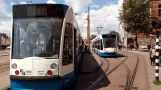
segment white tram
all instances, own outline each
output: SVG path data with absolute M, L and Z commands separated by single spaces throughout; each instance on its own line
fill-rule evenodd
M 117 45 L 117 35 L 105 34 L 101 34 L 103 35 L 98 35 L 97 37 L 92 40 L 92 50 L 99 55 L 103 57 L 108 56 L 116 56 L 117 54 L 116 55 Z
M 76 37 L 80 36 L 76 36 L 78 32 L 74 27 L 74 16 L 72 8 L 66 5 L 60 4 L 27 4 L 25 5 L 13 5 L 13 18 L 12 41 L 11 55 L 10 66 L 10 86 L 12 90 L 59 90 L 67 87 L 74 83 L 75 76 L 74 69 L 78 63 L 78 59 L 77 58 L 81 55 L 83 50 L 79 50 L 79 54 L 77 52 L 79 47 L 83 45 L 83 40 L 78 42 L 82 42 L 81 44 L 77 44 Z

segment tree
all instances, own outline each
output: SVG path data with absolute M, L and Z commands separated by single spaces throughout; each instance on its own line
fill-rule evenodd
M 150 8 L 150 1 L 149 1 L 145 4 L 143 4 L 143 0 L 126 0 L 126 2 L 124 2 L 122 11 L 121 11 L 119 19 L 120 19 L 120 21 L 123 25 L 126 31 L 135 35 L 136 36 L 135 40 L 137 45 L 137 34 L 139 33 L 143 33 L 148 36 L 151 33 L 152 29 L 151 25 L 150 12 L 149 14 Z
M 121 42 L 121 39 L 119 33 L 113 30 L 114 31 L 110 31 L 109 34 L 116 34 L 117 36 L 117 42 Z
M 93 40 L 96 36 L 97 35 L 91 35 L 91 38 L 89 39 Z

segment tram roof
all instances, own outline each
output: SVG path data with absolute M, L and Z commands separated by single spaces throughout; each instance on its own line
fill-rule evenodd
M 111 38 L 109 37 L 116 38 L 116 35 L 118 34 L 99 34 L 101 35 L 96 35 L 98 36 L 91 41 L 94 42 L 99 39 L 106 38 Z
M 65 17 L 67 9 L 70 7 L 64 4 L 20 4 L 18 5 L 13 5 L 13 18 L 24 18 L 39 17 Z

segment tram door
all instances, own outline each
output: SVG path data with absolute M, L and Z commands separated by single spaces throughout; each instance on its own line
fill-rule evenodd
M 71 84 L 74 78 L 74 62 L 73 64 L 74 60 L 74 32 L 73 25 L 70 23 L 66 22 L 65 29 L 64 37 L 63 52 L 61 53 L 63 53 L 62 57 L 63 55 L 62 60 L 62 67 L 61 72 L 63 79 L 62 77 L 63 81 L 63 87 L 66 87 Z
M 74 70 L 76 74 L 76 72 L 78 67 L 77 64 L 78 63 L 77 58 L 77 54 L 76 56 L 77 50 L 76 52 L 77 45 L 76 34 L 77 36 L 76 29 L 74 27 Z

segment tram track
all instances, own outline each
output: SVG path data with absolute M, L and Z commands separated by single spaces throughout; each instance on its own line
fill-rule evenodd
M 103 73 L 99 76 L 101 77 L 98 77 L 96 81 L 90 86 L 85 90 L 93 90 L 93 89 L 105 76 L 105 74 Z M 105 72 L 107 72 L 110 66 L 110 62 L 106 60 L 105 60 L 107 63 L 108 64 L 106 69 Z
M 124 89 L 125 90 L 131 90 L 133 87 L 132 88 L 133 84 L 136 74 L 139 63 L 139 58 L 136 54 L 137 60 L 137 61 L 133 72 L 131 76 L 130 71 L 131 70 L 127 67 L 126 63 L 125 65 L 129 70 L 129 72 L 127 80 L 126 85 Z
M 7 53 L 11 53 L 7 51 L 4 52 L 0 52 L 0 57 L 7 56 L 11 55 Z
M 10 69 L 9 63 L 5 63 L 7 64 L 1 64 L 0 67 L 0 73 L 5 72 L 3 71 L 9 70 L 9 67 Z
M 0 54 L 5 53 L 9 53 L 9 51 L 4 51 L 6 52 L 0 52 Z
M 133 84 L 136 74 L 139 62 L 139 57 L 136 55 L 135 55 L 137 58 L 136 64 L 134 68 L 133 73 L 130 73 L 130 70 L 128 66 L 124 63 L 123 64 L 126 68 L 127 72 L 127 76 L 126 85 L 124 87 L 123 85 L 124 89 L 125 90 L 129 90 L 133 89 L 132 85 L 133 87 Z
M 127 55 L 126 58 L 122 61 L 120 61 L 120 63 L 112 69 L 109 71 L 110 64 L 109 60 L 106 59 L 108 58 L 105 58 L 105 61 L 108 62 L 108 65 L 106 69 L 103 74 L 101 74 L 99 78 L 97 78 L 95 82 L 86 89 L 87 90 L 94 90 L 94 89 L 101 81 L 103 79 L 109 75 L 115 70 L 123 63 L 125 62 L 123 61 L 126 61 L 128 57 Z
M 106 57 L 105 59 L 108 63 L 108 67 L 107 68 L 101 76 L 100 74 L 100 77 L 96 79 L 96 81 L 85 90 L 94 90 L 94 89 L 101 81 L 101 80 L 109 75 L 121 65 L 124 65 L 126 67 L 127 73 L 127 78 L 126 83 L 124 87 L 124 90 L 131 90 L 133 87 L 132 88 L 133 84 L 133 83 L 135 79 L 135 77 L 137 70 L 139 62 L 139 58 L 136 54 L 135 56 L 137 57 L 137 60 L 132 74 L 130 71 L 130 68 L 125 64 L 127 63 L 124 63 L 128 58 L 130 56 L 126 55 L 126 58 L 122 60 L 121 60 L 117 58 L 116 59 L 120 60 L 120 63 L 112 69 L 110 70 L 109 71 L 110 63 Z
M 7 67 L 2 69 L 1 68 L 0 73 L 6 72 L 4 71 L 9 71 L 10 67 Z
M 6 54 L 4 55 L 0 55 L 0 57 L 9 56 L 11 54 Z

